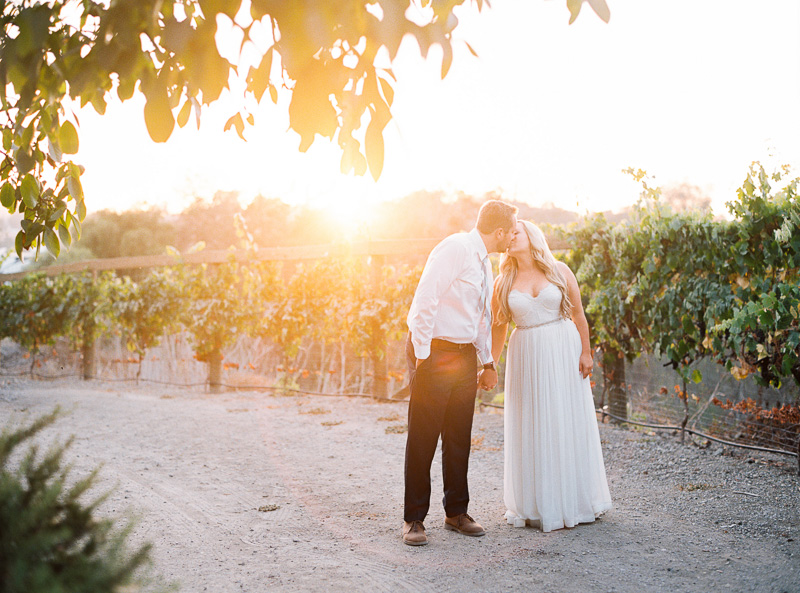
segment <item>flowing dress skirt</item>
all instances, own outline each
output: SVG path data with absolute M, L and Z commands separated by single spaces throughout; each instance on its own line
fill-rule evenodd
M 545 532 L 592 521 L 612 507 L 605 471 L 589 378 L 583 379 L 578 370 L 582 342 L 573 321 L 565 321 L 527 329 L 516 329 L 512 334 L 508 346 L 505 381 L 504 450 L 504 496 L 507 523 L 521 527 L 527 523 L 539 527 Z

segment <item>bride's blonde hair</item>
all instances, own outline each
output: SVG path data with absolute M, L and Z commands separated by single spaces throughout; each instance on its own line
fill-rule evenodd
M 548 246 L 544 235 L 540 228 L 531 222 L 522 220 L 521 222 L 530 242 L 530 251 L 533 261 L 544 273 L 547 280 L 557 287 L 562 294 L 560 310 L 562 317 L 569 319 L 572 314 L 572 304 L 569 298 L 566 280 Z M 508 302 L 508 297 L 518 272 L 518 264 L 516 258 L 504 252 L 501 259 L 497 282 L 498 292 L 499 310 L 494 323 L 499 324 L 508 323 L 511 319 L 511 314 Z

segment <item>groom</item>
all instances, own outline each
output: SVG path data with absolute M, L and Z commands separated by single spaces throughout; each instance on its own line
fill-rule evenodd
M 466 513 L 469 500 L 467 477 L 473 415 L 478 382 L 483 389 L 492 389 L 498 381 L 491 354 L 491 311 L 492 272 L 489 253 L 506 251 L 514 236 L 517 208 L 497 199 L 482 204 L 475 228 L 469 232 L 451 235 L 438 244 L 430 254 L 417 287 L 408 317 L 409 337 L 406 349 L 411 377 L 407 440 L 405 462 L 405 487 L 403 541 L 408 545 L 428 544 L 423 523 L 429 509 L 431 490 L 430 470 L 440 434 L 442 441 L 442 468 L 444 487 L 445 528 L 470 536 L 482 536 L 486 531 Z M 476 358 L 480 360 L 483 369 L 478 373 Z

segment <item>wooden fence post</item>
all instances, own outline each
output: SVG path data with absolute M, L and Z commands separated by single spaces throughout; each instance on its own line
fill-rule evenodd
M 96 353 L 95 344 L 97 329 L 94 319 L 92 318 L 85 324 L 84 331 L 82 349 L 82 360 L 83 380 L 91 380 L 95 378 L 96 374 Z M 92 290 L 96 289 L 97 283 L 97 270 L 92 270 Z
M 209 365 L 209 371 L 208 380 L 210 393 L 217 394 L 222 392 L 221 372 L 222 368 L 222 355 L 219 347 L 216 345 L 209 355 L 208 363 Z
M 609 350 L 603 355 L 604 361 L 603 370 L 607 377 L 609 386 L 608 393 L 609 413 L 619 418 L 627 419 L 627 411 L 628 397 L 627 390 L 625 386 L 625 358 L 622 353 L 615 350 Z
M 96 354 L 95 343 L 96 325 L 93 321 L 89 321 L 84 328 L 84 332 L 82 348 L 82 360 L 83 380 L 91 380 L 95 378 L 96 374 Z
M 687 381 L 685 377 L 683 377 L 682 384 L 682 401 L 684 408 L 684 417 L 681 423 L 681 443 L 684 444 L 685 438 L 686 426 L 689 418 L 689 414 L 688 399 L 689 395 L 687 389 Z
M 372 392 L 375 397 L 381 399 L 386 399 L 388 396 L 388 356 L 385 351 L 382 357 L 379 354 L 381 350 L 386 350 L 386 337 L 385 332 L 381 329 L 379 321 L 373 319 L 371 356 L 373 371 L 373 385 Z M 371 270 L 373 294 L 377 297 L 382 285 L 381 281 L 386 260 L 385 255 L 373 255 L 371 258 Z

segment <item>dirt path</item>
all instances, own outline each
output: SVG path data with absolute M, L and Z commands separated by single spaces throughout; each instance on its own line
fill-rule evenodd
M 275 397 L 258 393 L 200 394 L 171 388 L 118 386 L 99 384 L 14 382 L 0 386 L 0 420 L 42 414 L 58 403 L 69 413 L 50 432 L 51 436 L 77 435 L 69 456 L 77 477 L 102 463 L 101 487 L 117 486 L 102 511 L 116 517 L 130 510 L 139 518 L 133 541 L 154 543 L 155 571 L 187 592 L 340 591 L 352 592 L 591 591 L 630 593 L 645 591 L 800 592 L 800 484 L 792 460 L 678 444 L 676 437 L 653 435 L 600 426 L 614 509 L 597 523 L 545 534 L 530 528 L 513 529 L 502 520 L 502 414 L 476 414 L 470 472 L 471 514 L 488 529 L 486 538 L 467 538 L 442 529 L 443 512 L 436 493 L 426 525 L 431 544 L 417 549 L 401 544 L 402 474 L 405 435 L 391 432 L 405 423 L 406 405 L 337 397 Z M 434 465 L 434 493 L 442 492 L 439 456 Z

